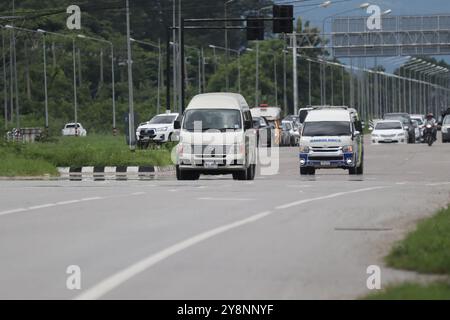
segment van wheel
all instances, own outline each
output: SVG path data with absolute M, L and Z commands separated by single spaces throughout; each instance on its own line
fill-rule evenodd
M 196 172 L 184 171 L 184 172 L 178 168 L 180 167 L 178 166 L 176 166 L 176 176 L 177 180 L 198 180 L 200 176 L 200 174 Z
M 248 169 L 244 169 L 246 170 L 242 170 L 235 172 L 233 172 L 232 175 L 234 180 L 247 180 L 247 177 Z
M 311 167 L 300 167 L 300 174 L 303 175 L 315 175 L 315 168 Z
M 247 180 L 254 180 L 256 173 L 256 164 L 251 164 L 247 170 Z

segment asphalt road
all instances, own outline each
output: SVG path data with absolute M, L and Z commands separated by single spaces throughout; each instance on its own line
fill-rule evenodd
M 423 145 L 389 145 L 373 146 L 366 143 L 365 176 L 352 177 L 344 170 L 319 171 L 315 177 L 300 177 L 298 171 L 297 148 L 280 148 L 280 171 L 274 176 L 258 176 L 254 182 L 233 181 L 229 176 L 206 177 L 194 182 L 179 182 L 172 178 L 150 181 L 71 182 L 67 181 L 0 181 L 0 299 L 54 299 L 353 299 L 366 294 L 366 270 L 369 265 L 380 265 L 382 285 L 417 278 L 416 274 L 388 269 L 383 264 L 383 257 L 393 243 L 414 227 L 417 221 L 450 202 L 450 144 L 438 143 L 430 147 Z M 68 290 L 66 268 L 75 264 L 81 268 L 81 290 Z

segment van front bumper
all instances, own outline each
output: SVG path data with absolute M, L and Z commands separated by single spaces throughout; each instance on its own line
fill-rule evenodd
M 192 170 L 202 172 L 227 172 L 246 169 L 247 168 L 245 159 L 245 155 L 235 154 L 231 154 L 226 156 L 216 157 L 208 157 L 195 155 L 184 155 L 179 157 L 178 161 L 179 168 L 183 170 Z
M 315 154 L 307 153 L 299 153 L 300 165 L 302 167 L 327 168 L 354 168 L 356 165 L 356 157 L 354 152 L 348 152 L 350 153 L 327 154 L 323 154 L 313 153 Z

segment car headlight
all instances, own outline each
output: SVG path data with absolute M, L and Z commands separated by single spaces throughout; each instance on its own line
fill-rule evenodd
M 402 137 L 405 136 L 405 133 L 400 133 L 396 136 Z
M 344 146 L 342 149 L 343 152 L 345 153 L 349 153 L 353 152 L 353 146 L 349 145 L 348 146 Z
M 299 148 L 301 153 L 309 153 L 310 151 L 310 147 L 308 146 L 300 146 L 300 148 Z
M 372 134 L 372 137 L 377 138 L 380 136 L 377 134 Z
M 168 130 L 168 127 L 162 127 L 160 128 L 156 128 L 156 131 L 159 132 L 163 132 Z

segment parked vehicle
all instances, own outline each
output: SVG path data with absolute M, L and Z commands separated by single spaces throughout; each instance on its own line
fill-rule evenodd
M 363 143 L 361 134 L 355 127 L 355 123 L 350 111 L 344 107 L 339 108 L 331 107 L 319 107 L 309 111 L 303 124 L 300 142 L 300 175 L 315 174 L 316 169 L 340 168 L 349 170 L 349 174 L 363 174 L 364 152 Z
M 147 145 L 151 142 L 154 142 L 160 144 L 165 142 L 172 141 L 172 137 L 174 132 L 174 121 L 178 118 L 179 114 L 177 113 L 165 113 L 154 116 L 150 121 L 140 124 L 136 130 L 136 134 L 138 146 L 142 146 Z
M 174 124 L 175 129 L 180 129 L 180 141 L 177 147 L 176 168 L 176 176 L 178 180 L 197 180 L 201 174 L 232 174 L 234 180 L 254 180 L 256 169 L 256 131 L 253 127 L 252 118 L 249 107 L 242 95 L 231 93 L 208 93 L 196 95 L 190 102 L 186 109 L 181 122 L 177 119 Z
M 273 141 L 275 145 L 279 145 L 281 138 L 281 112 L 282 114 L 281 108 L 275 107 L 271 107 L 266 104 L 261 104 L 260 106 L 251 109 L 251 113 L 252 117 L 264 117 L 273 131 L 273 137 L 274 137 Z
M 282 128 L 287 131 L 288 135 L 287 143 L 282 145 L 297 146 L 299 146 L 298 145 L 300 138 L 299 126 L 298 126 L 297 122 L 287 120 L 283 120 L 282 122 L 282 126 L 287 125 Z
M 443 143 L 450 142 L 450 113 L 448 116 L 447 114 L 443 120 L 441 127 L 442 141 Z
M 290 122 L 283 122 L 281 126 L 281 135 L 280 146 L 289 146 L 291 143 L 291 134 L 292 126 Z
M 383 115 L 383 120 L 397 120 L 401 121 L 405 129 L 408 130 L 408 143 L 415 143 L 416 139 L 416 130 L 414 126 L 411 118 L 409 114 L 405 113 L 388 113 Z
M 424 115 L 416 114 L 412 114 L 411 117 L 412 120 L 417 122 L 417 125 L 419 136 L 417 140 L 417 129 L 416 132 L 416 141 L 422 141 L 422 139 L 424 127 L 425 118 Z
M 272 136 L 272 132 L 271 128 L 267 122 L 263 117 L 252 117 L 253 124 L 253 128 L 256 130 L 257 142 L 257 146 L 260 146 L 271 147 Z
M 297 127 L 300 126 L 300 120 L 298 115 L 289 115 L 282 119 L 282 122 L 285 122 L 286 121 L 295 123 Z
M 371 134 L 371 140 L 373 144 L 386 143 L 407 143 L 408 135 L 408 131 L 404 127 L 401 121 L 397 120 L 383 120 L 377 122 Z
M 80 123 L 67 123 L 62 130 L 62 135 L 65 136 L 79 136 L 83 137 L 87 135 L 87 132 Z

